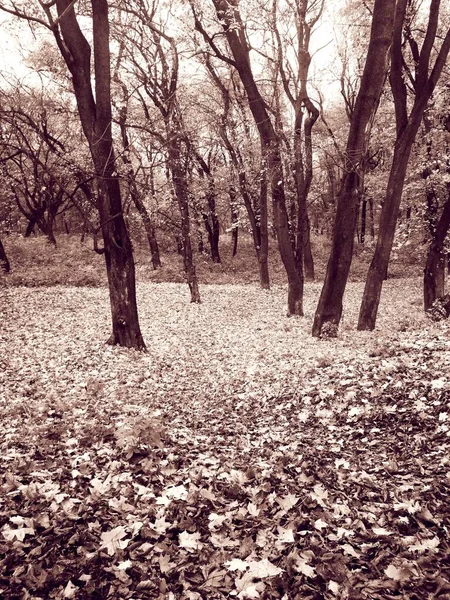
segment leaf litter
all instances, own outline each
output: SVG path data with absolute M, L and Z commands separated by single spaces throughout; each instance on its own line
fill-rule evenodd
M 74 288 L 1 288 L 2 326 L 0 332 L 0 597 L 9 598 L 97 598 L 218 599 L 222 598 L 339 599 L 450 598 L 449 490 L 450 486 L 449 368 L 450 346 L 448 323 L 430 323 L 421 314 L 419 281 L 387 281 L 377 331 L 363 334 L 354 330 L 362 285 L 351 284 L 345 300 L 344 322 L 337 340 L 314 340 L 308 332 L 320 285 L 311 285 L 306 292 L 306 318 L 284 318 L 285 289 L 280 286 L 266 293 L 252 286 L 205 286 L 202 305 L 188 304 L 185 287 L 174 284 L 145 284 L 138 289 L 141 324 L 148 348 L 147 354 L 104 345 L 109 330 L 106 290 Z

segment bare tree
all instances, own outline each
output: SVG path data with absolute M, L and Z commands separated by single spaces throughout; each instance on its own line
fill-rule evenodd
M 250 225 L 256 256 L 258 261 L 260 284 L 262 289 L 270 289 L 270 283 L 268 261 L 269 241 L 268 237 L 267 190 L 267 174 L 260 167 L 258 176 L 259 186 L 252 185 L 249 175 L 249 170 L 245 160 L 245 153 L 241 147 L 235 131 L 237 128 L 236 119 L 231 113 L 236 112 L 241 118 L 246 140 L 250 138 L 246 112 L 238 97 L 240 91 L 235 83 L 232 71 L 228 70 L 228 82 L 224 81 L 212 64 L 211 58 L 207 53 L 203 53 L 204 62 L 212 81 L 221 94 L 223 109 L 218 125 L 219 135 L 229 155 L 231 161 L 233 178 L 237 180 L 237 190 L 234 185 L 230 187 L 230 197 L 232 214 L 235 223 L 237 218 L 236 211 L 236 193 L 238 188 L 245 207 Z M 235 243 L 237 245 L 237 228 L 233 227 L 233 231 Z
M 130 0 L 122 4 L 122 10 L 130 15 L 126 27 L 121 30 L 129 46 L 126 58 L 131 64 L 133 75 L 140 84 L 137 94 L 142 106 L 148 124 L 152 123 L 151 112 L 147 103 L 149 99 L 161 115 L 164 125 L 164 134 L 150 125 L 152 132 L 165 147 L 167 154 L 167 163 L 181 218 L 181 234 L 184 269 L 191 296 L 191 302 L 197 303 L 201 302 L 192 246 L 189 198 L 190 194 L 187 172 L 187 161 L 190 141 L 187 135 L 177 94 L 179 71 L 179 58 L 176 41 L 154 22 L 156 4 L 149 8 L 145 0 Z
M 296 261 L 289 233 L 289 221 L 286 206 L 284 178 L 279 137 L 274 126 L 270 113 L 253 74 L 250 57 L 250 48 L 248 43 L 244 24 L 241 17 L 238 6 L 238 0 L 212 0 L 218 20 L 221 24 L 232 58 L 223 53 L 203 26 L 192 2 L 196 28 L 203 36 L 218 57 L 234 67 L 237 71 L 245 89 L 250 109 L 260 136 L 262 156 L 267 174 L 267 180 L 272 199 L 273 214 L 280 255 L 286 271 L 288 280 L 288 315 L 303 315 L 303 288 L 304 284 L 303 269 Z
M 435 88 L 450 51 L 450 30 L 447 30 L 432 66 L 431 63 L 438 31 L 440 7 L 440 0 L 432 0 L 429 8 L 428 23 L 422 45 L 420 50 L 416 41 L 412 36 L 407 17 L 408 0 L 398 0 L 394 24 L 394 34 L 391 52 L 390 84 L 394 99 L 396 123 L 396 139 L 392 164 L 379 222 L 379 230 L 376 247 L 369 269 L 360 310 L 358 330 L 371 330 L 375 327 L 382 287 L 387 271 L 407 169 L 412 148 L 426 108 Z M 413 60 L 413 70 L 409 69 L 403 50 L 405 37 L 409 44 Z M 411 84 L 414 95 L 414 102 L 408 115 L 408 98 L 407 81 Z
M 311 250 L 310 227 L 307 206 L 309 193 L 313 176 L 313 158 L 312 135 L 313 127 L 321 113 L 310 97 L 308 89 L 308 80 L 311 57 L 309 49 L 312 31 L 320 19 L 323 11 L 324 0 L 294 0 L 289 7 L 294 20 L 296 35 L 294 53 L 296 63 L 293 66 L 286 56 L 289 50 L 283 42 L 278 23 L 277 9 L 279 1 L 273 0 L 272 9 L 272 21 L 277 43 L 277 67 L 280 73 L 284 91 L 294 111 L 293 144 L 293 171 L 297 201 L 292 220 L 291 226 L 294 231 L 294 238 L 296 261 L 304 264 L 306 280 L 314 280 L 314 263 Z
M 98 184 L 98 197 L 97 202 L 104 245 L 101 251 L 104 255 L 108 277 L 112 320 L 112 333 L 107 343 L 139 349 L 145 349 L 138 318 L 135 285 L 135 270 L 131 242 L 123 216 L 120 186 L 116 170 L 111 124 L 112 118 L 108 4 L 107 0 L 91 0 L 93 44 L 89 43 L 80 26 L 75 9 L 76 2 L 69 0 L 56 0 L 50 3 L 40 3 L 47 20 L 28 10 L 28 3 L 0 3 L 0 9 L 16 16 L 44 26 L 52 32 L 60 52 L 70 72 L 82 128 L 88 143 Z M 90 62 L 93 53 L 93 71 Z M 94 88 L 92 81 L 94 75 Z
M 342 302 L 350 268 L 353 252 L 359 202 L 359 179 L 367 143 L 366 129 L 377 109 L 382 89 L 386 76 L 388 51 L 392 40 L 393 20 L 396 0 L 375 0 L 373 11 L 370 39 L 359 91 L 355 103 L 345 153 L 344 172 L 338 197 L 331 251 L 324 283 L 315 315 L 312 333 L 317 337 L 321 336 L 324 323 L 330 323 L 332 330 L 337 329 L 342 313 Z

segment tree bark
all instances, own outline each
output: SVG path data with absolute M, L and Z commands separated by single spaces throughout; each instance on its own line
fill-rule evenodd
M 122 161 L 128 168 L 127 179 L 132 200 L 141 218 L 146 234 L 151 254 L 152 265 L 154 270 L 162 267 L 161 263 L 158 242 L 156 237 L 155 228 L 149 213 L 144 203 L 141 198 L 139 191 L 136 184 L 136 174 L 131 160 L 128 155 L 130 148 L 130 144 L 127 129 L 127 108 L 125 104 L 121 110 L 119 116 L 119 123 L 124 151 L 122 154 Z M 123 86 L 126 97 L 127 95 L 126 87 Z M 124 97 L 124 103 L 128 99 Z
M 450 226 L 450 186 L 449 193 L 440 217 L 435 228 L 435 232 L 428 251 L 424 275 L 423 287 L 424 289 L 424 310 L 427 311 L 436 299 L 444 295 L 444 289 L 443 280 L 445 276 L 445 255 L 443 252 L 445 242 Z
M 370 225 L 370 235 L 372 240 L 374 240 L 375 236 L 375 224 L 374 205 L 374 201 L 372 197 L 370 197 L 369 200 L 369 205 Z
M 217 15 L 222 25 L 237 70 L 246 92 L 250 109 L 259 133 L 263 150 L 262 157 L 267 164 L 268 178 L 268 186 L 271 192 L 274 222 L 281 258 L 288 277 L 288 315 L 303 315 L 303 269 L 298 271 L 289 234 L 289 224 L 285 198 L 283 173 L 279 140 L 263 98 L 254 79 L 250 62 L 249 49 L 236 0 L 229 2 L 225 0 L 213 0 Z
M 283 54 L 283 46 L 277 24 L 277 2 L 274 1 L 272 10 L 273 26 L 278 46 L 278 58 L 277 67 L 280 73 L 285 93 L 294 111 L 293 171 L 296 193 L 297 205 L 293 211 L 296 215 L 296 220 L 291 219 L 291 226 L 294 230 L 294 241 L 296 261 L 304 269 L 305 277 L 308 281 L 313 281 L 315 277 L 310 235 L 310 224 L 308 215 L 307 204 L 310 189 L 313 177 L 313 165 L 312 131 L 320 113 L 310 98 L 308 92 L 308 76 L 311 59 L 309 49 L 311 33 L 321 16 L 324 5 L 323 1 L 311 3 L 307 0 L 296 0 L 293 5 L 295 17 L 296 39 L 297 48 L 296 53 L 297 67 L 294 79 L 291 75 L 295 68 L 290 67 L 290 76 L 287 75 L 284 65 L 286 58 Z M 291 88 L 293 79 L 298 80 L 292 92 Z M 306 110 L 306 118 L 303 117 Z
M 0 238 L 0 270 L 4 272 L 5 273 L 10 273 L 10 264 L 3 244 Z
M 320 337 L 323 325 L 327 322 L 338 326 L 342 313 L 342 302 L 352 260 L 359 198 L 359 185 L 361 166 L 367 141 L 366 130 L 377 109 L 386 74 L 388 52 L 392 37 L 395 0 L 375 0 L 373 11 L 371 32 L 368 50 L 360 88 L 355 102 L 345 155 L 345 169 L 338 198 L 333 234 L 332 247 L 324 283 L 315 316 L 312 332 L 315 337 Z
M 207 54 L 205 56 L 205 64 L 215 84 L 222 94 L 224 109 L 221 121 L 221 137 L 230 156 L 232 164 L 236 172 L 239 185 L 239 190 L 246 209 L 252 233 L 253 243 L 258 263 L 260 285 L 262 289 L 270 289 L 270 279 L 268 265 L 268 240 L 267 217 L 267 179 L 265 183 L 266 193 L 262 194 L 262 181 L 261 179 L 258 200 L 256 194 L 252 194 L 249 188 L 245 166 L 240 150 L 232 143 L 228 130 L 228 117 L 231 104 L 230 90 L 225 86 L 213 67 Z M 260 169 L 261 177 L 265 176 Z M 244 126 L 247 128 L 244 119 Z
M 234 258 L 237 253 L 238 242 L 239 226 L 239 209 L 237 203 L 237 191 L 232 183 L 229 187 L 230 208 L 231 214 L 231 226 L 232 248 L 232 257 Z
M 368 273 L 359 315 L 358 330 L 373 330 L 375 327 L 383 281 L 386 274 L 393 243 L 398 214 L 410 155 L 424 113 L 446 61 L 450 48 L 450 29 L 444 39 L 430 74 L 429 63 L 437 31 L 440 0 L 431 1 L 427 31 L 420 54 L 416 59 L 415 100 L 409 116 L 407 112 L 407 98 L 403 75 L 402 35 L 406 10 L 407 0 L 402 0 L 397 9 L 394 28 L 394 40 L 391 52 L 391 86 L 393 93 L 396 112 L 397 139 L 386 193 L 380 216 L 378 238 L 373 258 Z
M 196 303 L 200 303 L 201 301 L 193 255 L 191 239 L 191 233 L 189 207 L 189 195 L 186 174 L 181 163 L 181 153 L 178 139 L 175 131 L 169 131 L 168 154 L 168 163 L 177 200 L 181 217 L 182 250 L 183 254 L 184 269 L 191 296 L 191 302 Z
M 112 333 L 107 343 L 144 350 L 145 346 L 140 329 L 137 308 L 135 282 L 135 269 L 131 242 L 124 219 L 119 181 L 115 171 L 115 160 L 111 127 L 111 89 L 108 4 L 106 0 L 91 0 L 93 15 L 93 44 L 95 87 L 95 99 L 91 81 L 91 49 L 79 26 L 71 0 L 56 0 L 56 6 L 60 19 L 58 28 L 53 29 L 60 51 L 71 73 L 74 90 L 83 131 L 88 141 L 99 187 L 97 207 L 99 211 L 109 289 L 112 320 Z
M 206 197 L 208 211 L 202 210 L 202 215 L 208 237 L 212 262 L 217 264 L 221 263 L 219 248 L 220 231 L 220 227 L 216 209 L 216 195 L 215 184 L 213 174 L 208 164 L 197 150 L 194 149 L 194 153 L 197 161 L 200 167 L 200 174 L 202 177 L 206 174 L 208 182 L 207 186 Z
M 260 173 L 260 185 L 258 206 L 259 210 L 258 221 L 259 245 L 257 248 L 257 256 L 259 268 L 259 272 L 260 284 L 262 289 L 270 289 L 270 281 L 268 261 L 269 253 L 268 213 L 268 200 L 267 202 L 268 191 L 267 170 L 264 159 L 262 159 Z
M 361 214 L 360 235 L 360 242 L 363 246 L 365 244 L 366 232 L 366 224 L 367 218 L 366 220 L 367 210 L 367 199 L 363 197 L 361 207 Z

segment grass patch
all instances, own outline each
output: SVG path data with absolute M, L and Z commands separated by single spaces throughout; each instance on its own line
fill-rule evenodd
M 46 238 L 40 237 L 25 238 L 13 235 L 4 237 L 3 242 L 11 264 L 11 273 L 6 276 L 0 273 L 0 285 L 45 286 L 65 285 L 72 286 L 100 287 L 106 285 L 106 277 L 103 257 L 94 252 L 91 238 L 81 243 L 79 236 L 58 235 L 56 248 L 47 242 Z M 241 236 L 237 255 L 233 258 L 230 237 L 223 235 L 221 239 L 221 264 L 213 264 L 206 254 L 196 254 L 196 267 L 200 284 L 239 284 L 258 283 L 258 267 L 251 239 L 247 236 Z M 182 283 L 184 279 L 182 258 L 171 250 L 162 250 L 161 256 L 163 267 L 157 271 L 153 270 L 148 249 L 144 244 L 135 244 L 135 256 L 137 281 L 143 283 L 147 282 L 162 283 L 167 282 Z M 421 261 L 411 255 L 411 248 L 397 253 L 390 267 L 390 278 L 396 278 L 421 275 Z M 316 277 L 319 282 L 324 278 L 331 242 L 324 236 L 314 236 L 313 241 L 313 252 L 315 260 Z M 365 279 L 372 252 L 371 246 L 355 246 L 355 255 L 350 274 L 350 281 L 361 281 Z M 269 259 L 271 280 L 274 285 L 284 284 L 287 280 L 276 245 L 276 241 L 272 238 Z

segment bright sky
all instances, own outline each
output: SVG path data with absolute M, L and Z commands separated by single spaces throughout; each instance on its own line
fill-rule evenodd
M 33 78 L 33 74 L 24 63 L 24 58 L 30 49 L 37 45 L 37 41 L 26 23 L 18 21 L 7 15 L 0 13 L 0 74 L 12 83 L 18 79 L 24 79 Z M 331 86 L 336 87 L 336 77 L 340 68 L 332 64 L 336 59 L 336 43 L 333 28 L 335 7 L 324 11 L 321 20 L 312 36 L 310 45 L 313 58 L 310 70 L 310 77 L 317 82 L 322 89 Z M 37 27 L 37 33 L 44 36 L 48 33 L 42 28 Z

